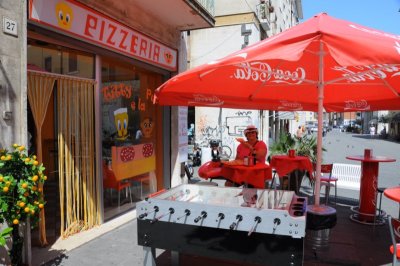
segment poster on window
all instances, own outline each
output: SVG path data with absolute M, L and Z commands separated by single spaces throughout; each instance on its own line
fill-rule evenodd
M 186 162 L 188 157 L 188 127 L 187 123 L 188 115 L 188 108 L 186 107 L 178 107 L 178 140 L 179 150 L 178 154 L 179 158 L 179 162 Z

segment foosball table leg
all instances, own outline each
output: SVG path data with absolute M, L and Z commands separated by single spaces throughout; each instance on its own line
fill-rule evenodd
M 171 265 L 174 266 L 178 266 L 180 265 L 179 260 L 179 252 L 175 251 L 171 251 Z
M 145 246 L 143 247 L 144 253 L 144 266 L 156 266 L 156 262 L 155 260 L 156 256 L 155 252 L 155 248 Z

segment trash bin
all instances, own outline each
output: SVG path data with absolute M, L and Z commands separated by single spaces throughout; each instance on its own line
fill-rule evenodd
M 312 205 L 308 205 L 307 208 L 306 233 L 306 245 L 309 245 L 315 251 L 327 250 L 329 247 L 330 230 L 336 225 L 337 220 L 336 209 L 328 206 L 322 205 L 318 206 Z

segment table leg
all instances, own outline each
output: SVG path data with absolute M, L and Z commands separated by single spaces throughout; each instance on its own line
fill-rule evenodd
M 143 248 L 144 252 L 144 260 L 143 265 L 146 266 L 156 266 L 155 258 L 156 256 L 155 252 L 155 248 L 151 247 L 144 246 Z
M 359 204 L 360 219 L 368 222 L 373 221 L 376 208 L 376 194 L 378 173 L 379 167 L 379 163 L 375 162 L 362 162 L 362 174 L 361 178 Z

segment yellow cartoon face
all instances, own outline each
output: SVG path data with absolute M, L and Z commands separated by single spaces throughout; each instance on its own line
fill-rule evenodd
M 150 138 L 152 135 L 152 133 L 154 126 L 153 122 L 151 118 L 144 118 L 140 125 L 142 133 L 145 138 Z
M 61 28 L 69 30 L 71 28 L 73 17 L 73 11 L 69 5 L 67 3 L 63 2 L 59 2 L 56 6 L 56 13 L 58 24 Z
M 118 136 L 117 139 L 123 140 L 127 138 L 128 136 L 128 119 L 127 108 L 120 108 L 115 111 L 114 110 L 114 115 L 115 125 L 117 129 Z

